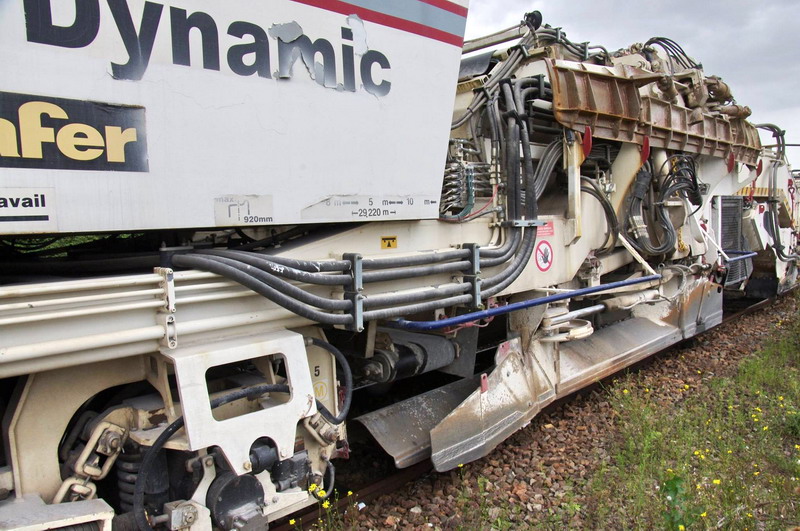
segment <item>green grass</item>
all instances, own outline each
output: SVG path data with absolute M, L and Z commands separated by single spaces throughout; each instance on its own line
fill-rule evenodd
M 655 393 L 636 386 L 636 375 L 630 375 L 609 390 L 615 411 L 619 414 L 618 435 L 612 462 L 595 474 L 586 493 L 590 505 L 585 515 L 593 528 L 638 529 L 785 529 L 800 523 L 800 396 L 800 325 L 796 322 L 782 327 L 779 339 L 742 361 L 734 377 L 713 379 L 678 402 L 658 401 Z

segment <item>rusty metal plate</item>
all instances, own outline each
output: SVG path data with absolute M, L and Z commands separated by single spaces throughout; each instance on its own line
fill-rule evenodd
M 690 109 L 654 98 L 640 96 L 639 87 L 659 80 L 663 75 L 650 72 L 626 65 L 606 67 L 562 60 L 546 59 L 553 90 L 553 104 L 556 121 L 570 129 L 582 131 L 589 126 L 594 137 L 642 145 L 645 137 L 649 137 L 651 146 L 661 148 L 713 156 L 723 158 L 733 153 L 735 160 L 754 166 L 757 162 L 761 146 L 756 127 L 742 119 L 729 119 L 707 115 L 696 115 Z

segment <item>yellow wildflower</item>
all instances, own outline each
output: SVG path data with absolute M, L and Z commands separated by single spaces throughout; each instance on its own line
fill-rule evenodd
M 681 531 L 685 531 L 685 526 L 681 524 L 678 525 L 678 530 Z
M 294 519 L 290 519 L 289 521 L 289 525 L 293 526 L 294 524 L 295 526 L 296 522 Z
M 458 466 L 458 468 L 463 468 L 464 464 L 463 463 L 459 463 Z
M 684 389 L 688 390 L 691 387 L 687 384 L 685 384 L 684 387 Z
M 312 483 L 308 488 L 308 491 L 312 493 L 316 490 L 317 490 L 318 486 L 316 483 Z
M 700 484 L 696 484 L 696 489 L 700 490 L 701 488 L 702 490 L 702 485 Z
M 762 412 L 761 408 L 759 407 L 755 407 L 754 410 L 758 412 Z
M 317 494 L 319 498 L 325 498 L 327 494 L 325 490 L 320 489 Z
M 758 476 L 760 473 L 759 471 L 755 471 L 753 474 L 754 476 Z
M 322 504 L 322 506 L 324 509 L 328 509 L 330 506 L 330 502 L 327 500 L 325 500 Z
M 701 519 L 702 518 L 706 518 L 707 516 L 707 512 L 705 512 L 705 511 L 700 514 Z
M 767 431 L 768 430 L 768 426 L 765 425 L 763 428 L 763 431 Z
M 728 455 L 729 454 L 732 454 L 732 450 L 727 450 Z
M 349 490 L 348 489 L 347 496 L 351 496 L 353 495 L 353 491 Z
M 699 450 L 695 450 L 694 453 L 695 457 L 696 456 L 700 455 L 701 452 Z
M 703 460 L 707 457 L 703 454 L 701 454 L 700 457 L 701 460 Z
M 722 482 L 721 481 L 720 479 L 714 479 L 712 482 L 713 484 L 718 485 Z
M 624 389 L 623 392 L 623 394 L 627 395 L 628 393 L 629 395 L 629 391 L 628 389 Z
M 783 401 L 784 399 L 784 397 L 783 396 L 779 396 L 778 399 L 779 401 Z

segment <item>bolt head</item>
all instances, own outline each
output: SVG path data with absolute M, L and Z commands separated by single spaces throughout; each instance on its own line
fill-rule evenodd
M 214 465 L 214 458 L 210 456 L 207 457 L 203 459 L 205 460 L 203 462 L 206 467 L 210 467 Z
M 252 470 L 252 463 L 249 461 L 245 461 L 243 464 L 243 468 L 248 471 Z

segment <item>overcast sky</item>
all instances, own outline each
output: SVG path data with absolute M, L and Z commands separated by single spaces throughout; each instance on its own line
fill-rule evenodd
M 737 103 L 749 106 L 754 114 L 748 119 L 753 123 L 773 122 L 787 131 L 787 143 L 800 143 L 800 29 L 800 0 L 671 0 L 657 2 L 650 0 L 470 0 L 466 38 L 473 38 L 516 24 L 525 12 L 540 10 L 544 23 L 562 28 L 572 41 L 603 45 L 611 51 L 657 36 L 668 37 L 681 44 L 688 55 L 703 65 L 705 75 L 717 75 L 729 84 Z M 788 149 L 789 160 L 796 168 L 800 167 L 800 147 Z M 771 138 L 762 134 L 762 143 L 772 143 Z

